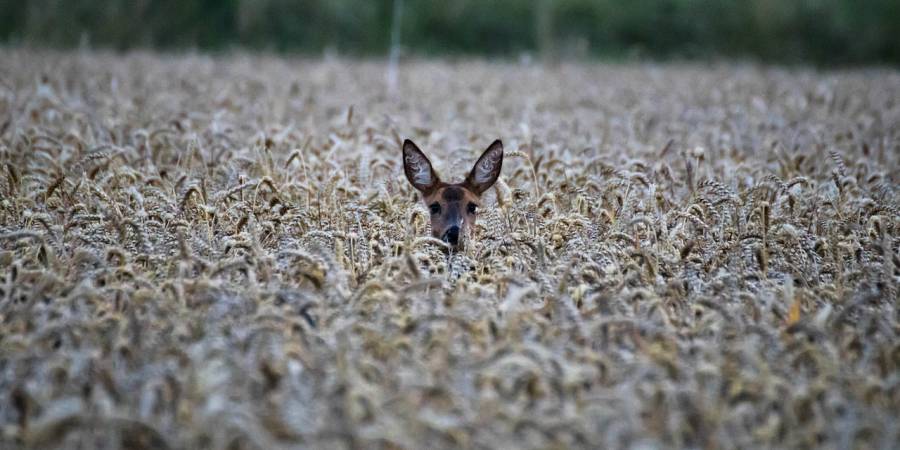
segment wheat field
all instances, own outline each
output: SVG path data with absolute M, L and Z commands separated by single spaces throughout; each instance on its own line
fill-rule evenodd
M 900 72 L 888 69 L 821 70 L 736 64 L 534 64 L 461 60 L 404 61 L 392 86 L 384 62 L 270 56 L 39 51 L 0 49 L 0 445 L 4 448 L 196 448 L 259 449 L 300 448 L 897 448 L 900 437 Z M 429 234 L 428 210 L 403 176 L 399 142 L 415 139 L 445 179 L 461 179 L 487 144 L 500 137 L 506 150 L 501 179 L 486 195 L 473 242 L 462 252 L 450 253 Z

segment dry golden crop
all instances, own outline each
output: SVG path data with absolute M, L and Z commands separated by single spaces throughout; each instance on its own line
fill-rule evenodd
M 284 59 L 269 56 L 69 52 L 0 49 L 0 442 L 4 448 L 478 448 L 752 447 L 891 448 L 900 443 L 900 195 L 900 73 L 886 68 L 835 72 L 736 65 L 531 65 L 469 61 L 409 61 L 400 66 L 396 89 L 387 89 L 385 64 L 369 61 Z M 487 195 L 474 240 L 463 253 L 449 255 L 428 235 L 428 213 L 401 172 L 400 141 L 414 138 L 445 176 L 464 173 L 492 139 L 503 138 L 506 154 L 501 180 Z

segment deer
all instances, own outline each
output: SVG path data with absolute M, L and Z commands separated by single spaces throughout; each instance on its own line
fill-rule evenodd
M 459 251 L 465 247 L 466 237 L 473 233 L 478 212 L 481 207 L 481 195 L 495 184 L 501 172 L 503 157 L 503 146 L 501 140 L 497 139 L 485 150 L 476 162 L 467 176 L 461 183 L 449 183 L 443 182 L 424 153 L 411 140 L 407 139 L 403 143 L 402 150 L 404 170 L 407 179 L 412 186 L 419 191 L 424 202 L 430 213 L 431 230 L 433 237 L 441 240 L 447 244 L 449 250 Z

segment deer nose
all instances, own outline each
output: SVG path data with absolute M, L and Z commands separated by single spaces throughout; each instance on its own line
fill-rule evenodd
M 460 228 L 457 226 L 451 226 L 444 234 L 443 240 L 454 246 L 458 244 L 459 238 L 459 234 Z

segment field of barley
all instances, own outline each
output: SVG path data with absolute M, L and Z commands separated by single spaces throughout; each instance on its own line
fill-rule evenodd
M 554 66 L 457 60 L 409 61 L 398 66 L 394 84 L 384 62 L 265 56 L 1 50 L 0 86 L 0 448 L 193 448 L 266 449 L 293 448 L 897 448 L 900 432 L 900 72 L 888 68 L 829 71 L 736 64 L 563 64 Z M 474 239 L 463 252 L 449 253 L 429 234 L 428 210 L 403 175 L 400 145 L 404 138 L 416 140 L 444 179 L 462 178 L 488 143 L 502 138 L 506 152 L 500 181 L 486 193 Z

